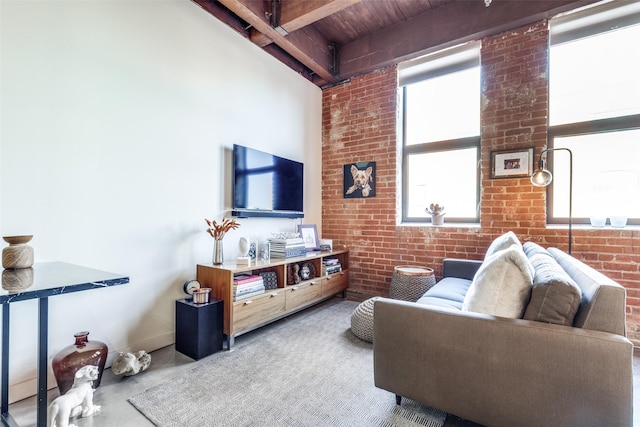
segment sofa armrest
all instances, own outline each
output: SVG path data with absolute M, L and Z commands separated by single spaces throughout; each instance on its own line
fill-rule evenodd
M 475 313 L 433 308 L 415 303 L 381 298 L 374 303 L 374 377 L 376 386 L 427 405 L 484 425 L 501 426 L 539 426 L 543 425 L 588 426 L 609 425 L 632 426 L 632 343 L 621 335 L 518 319 L 501 318 Z
M 445 258 L 443 261 L 443 277 L 453 277 L 472 280 L 475 274 L 483 262 L 479 260 L 456 259 L 452 258 Z

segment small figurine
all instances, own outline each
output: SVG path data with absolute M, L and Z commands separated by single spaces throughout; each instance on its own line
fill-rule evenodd
M 296 284 L 300 283 L 301 279 L 299 275 L 300 266 L 298 264 L 294 264 L 293 267 L 293 275 L 294 283 Z
M 139 351 L 134 354 L 130 353 L 121 352 L 111 366 L 112 372 L 116 375 L 132 376 L 146 370 L 150 366 L 151 360 L 151 355 L 150 355 L 144 351 Z
M 96 413 L 100 410 L 100 406 L 93 405 L 93 395 L 92 382 L 98 379 L 98 367 L 93 365 L 86 365 L 76 371 L 71 389 L 64 394 L 58 397 L 50 404 L 48 414 L 48 427 L 77 427 L 73 424 L 69 424 L 69 418 L 81 414 L 82 417 L 87 417 Z

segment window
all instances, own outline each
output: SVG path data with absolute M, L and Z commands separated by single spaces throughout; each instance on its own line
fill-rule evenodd
M 480 153 L 480 78 L 479 45 L 474 43 L 449 50 L 400 65 L 399 70 L 399 82 L 402 98 L 403 112 L 403 160 L 402 222 L 427 222 L 432 218 L 425 210 L 432 202 L 445 206 L 447 222 L 478 222 L 479 187 L 480 183 L 478 164 Z
M 637 45 L 640 38 L 640 3 L 621 1 L 590 8 L 552 20 L 550 24 L 551 43 L 550 52 L 550 111 L 549 146 L 553 148 L 569 148 L 573 154 L 573 216 L 576 223 L 588 223 L 591 216 L 609 217 L 614 216 L 627 216 L 630 224 L 640 224 L 640 50 Z M 549 190 L 548 223 L 565 223 L 568 219 L 569 187 L 568 152 L 558 151 L 549 153 L 549 166 L 555 176 Z

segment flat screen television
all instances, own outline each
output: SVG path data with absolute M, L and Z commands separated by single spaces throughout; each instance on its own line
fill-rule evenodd
M 239 217 L 271 217 L 300 218 L 304 216 L 303 209 L 303 163 L 291 160 L 240 145 L 234 144 L 233 149 L 233 206 L 232 215 Z

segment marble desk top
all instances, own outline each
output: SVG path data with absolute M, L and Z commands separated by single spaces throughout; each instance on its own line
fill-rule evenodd
M 32 299 L 43 298 L 63 294 L 107 287 L 129 283 L 129 277 L 117 274 L 62 262 L 35 263 L 32 268 L 24 269 L 6 269 L 2 271 L 2 287 L 0 291 L 0 303 L 4 304 Z

